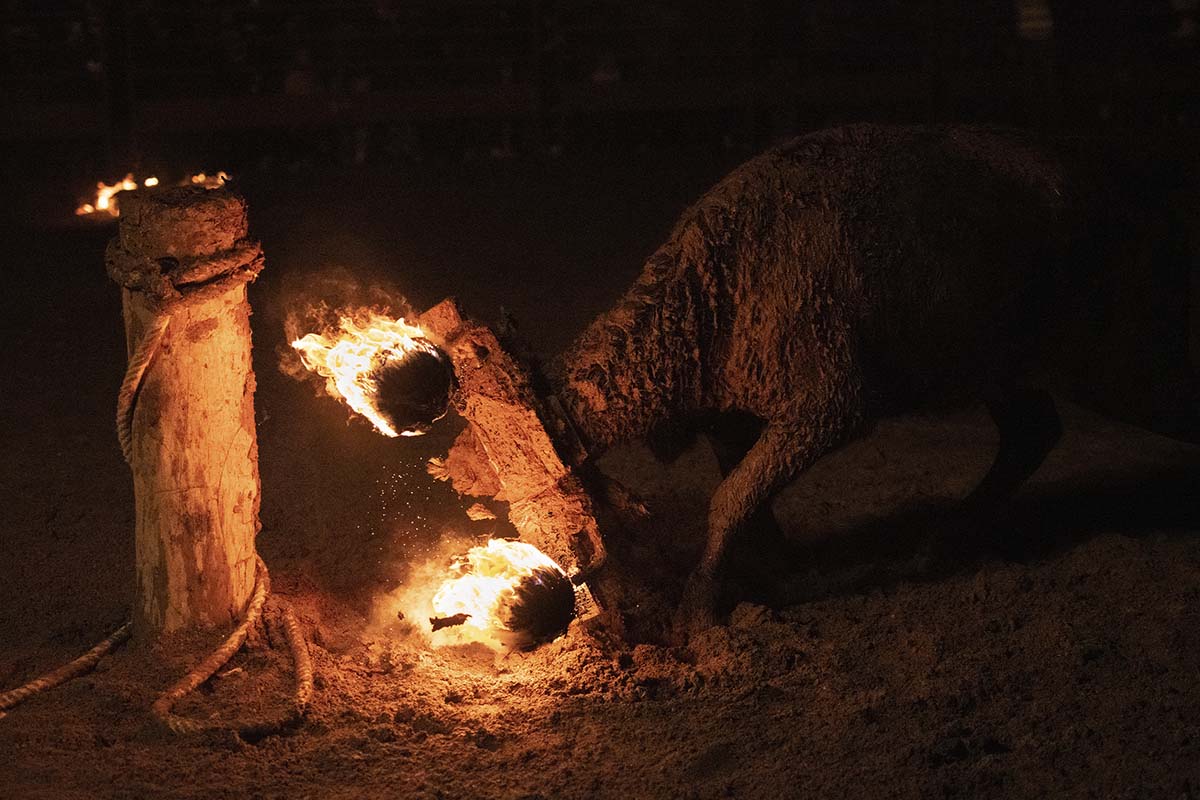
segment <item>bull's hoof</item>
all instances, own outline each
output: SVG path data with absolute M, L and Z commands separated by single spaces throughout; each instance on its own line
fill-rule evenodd
M 719 584 L 713 577 L 697 571 L 689 578 L 674 619 L 673 638 L 677 644 L 683 644 L 691 637 L 717 624 L 715 609 Z

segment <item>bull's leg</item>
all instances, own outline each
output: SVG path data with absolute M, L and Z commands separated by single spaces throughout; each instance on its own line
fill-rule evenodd
M 723 478 L 728 477 L 743 460 L 761 435 L 764 425 L 762 420 L 752 415 L 744 414 L 731 414 L 723 417 L 711 426 L 706 433 Z M 773 513 L 769 498 L 760 504 L 746 524 L 746 530 L 754 536 L 757 541 L 764 543 L 782 544 L 784 537 Z
M 1061 423 L 1052 397 L 1045 390 L 1012 386 L 1007 386 L 988 397 L 987 407 L 1000 435 L 999 449 L 990 470 L 965 501 L 969 509 L 985 511 L 1006 500 L 1035 472 L 1058 441 L 1062 432 Z
M 829 430 L 827 417 L 820 424 L 770 422 L 746 455 L 717 488 L 710 502 L 706 546 L 700 562 L 688 581 L 675 622 L 677 635 L 698 631 L 711 626 L 715 620 L 714 608 L 717 595 L 719 577 L 729 543 L 736 533 L 745 526 L 759 508 L 803 469 L 812 464 L 841 438 L 843 430 Z

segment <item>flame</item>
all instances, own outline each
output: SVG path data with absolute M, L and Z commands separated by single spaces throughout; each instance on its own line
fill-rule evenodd
M 131 191 L 137 189 L 138 185 L 131 174 L 127 174 L 123 179 L 113 184 L 97 183 L 97 191 L 94 203 L 84 203 L 75 210 L 76 215 L 86 215 L 101 212 L 105 212 L 112 216 L 117 216 L 119 212 L 114 196 L 121 191 Z
M 215 174 L 210 176 L 203 172 L 191 176 L 189 182 L 193 185 L 201 185 L 207 188 L 218 188 L 229 180 L 229 175 L 225 171 L 220 171 Z
M 551 569 L 563 574 L 561 567 L 535 547 L 527 543 L 491 538 L 485 545 L 470 548 L 466 554 L 455 559 L 450 568 L 451 576 L 443 581 L 433 595 L 432 606 L 436 615 L 443 618 L 466 614 L 465 622 L 434 634 L 434 643 L 454 643 L 481 642 L 494 647 L 499 641 L 496 636 L 507 630 L 505 608 L 513 599 L 519 583 L 539 569 Z
M 96 196 L 93 202 L 82 203 L 75 210 L 76 216 L 85 216 L 94 214 L 105 213 L 113 217 L 119 216 L 119 206 L 116 195 L 122 192 L 136 191 L 140 186 L 132 173 L 128 173 L 124 178 L 113 184 L 98 182 Z M 202 172 L 183 179 L 178 185 L 200 185 L 206 188 L 220 188 L 230 177 L 225 171 L 220 171 L 212 176 Z M 160 179 L 155 176 L 149 176 L 140 183 L 143 188 L 152 188 L 160 185 Z
M 311 333 L 291 342 L 307 369 L 326 378 L 326 391 L 332 396 L 341 399 L 354 411 L 367 419 L 381 433 L 390 437 L 418 434 L 407 431 L 397 432 L 379 411 L 376 402 L 379 387 L 372 375 L 382 362 L 419 350 L 427 350 L 432 347 L 420 328 L 407 323 L 403 318 L 394 318 L 368 310 L 354 315 L 341 315 L 337 331 L 326 334 Z

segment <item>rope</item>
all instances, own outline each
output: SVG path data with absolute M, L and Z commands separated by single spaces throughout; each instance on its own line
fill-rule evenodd
M 274 597 L 273 602 L 278 603 L 285 636 L 293 660 L 295 679 L 295 688 L 292 707 L 282 713 L 253 722 L 240 724 L 235 729 L 241 738 L 254 741 L 293 727 L 302 720 L 313 692 L 313 669 L 306 642 L 298 622 L 290 605 Z
M 225 723 L 196 721 L 174 714 L 171 709 L 181 699 L 206 681 L 239 650 L 247 638 L 249 631 L 260 619 L 270 588 L 269 572 L 261 557 L 256 557 L 256 583 L 252 597 L 241 622 L 219 647 L 157 698 L 152 706 L 152 712 L 168 729 L 177 734 L 193 734 L 211 730 L 223 730 L 232 729 L 247 738 L 261 737 L 289 727 L 299 721 L 305 712 L 313 690 L 313 671 L 306 643 L 290 605 L 279 601 L 283 615 L 285 635 L 293 659 L 296 685 L 293 706 L 281 715 L 254 722 L 231 726 Z
M 109 242 L 105 257 L 108 274 L 117 283 L 132 292 L 139 293 L 150 307 L 157 311 L 164 311 L 181 301 L 194 302 L 210 299 L 238 285 L 254 281 L 264 266 L 263 254 L 257 242 L 241 239 L 230 249 L 190 257 L 152 258 L 127 252 L 118 237 Z
M 126 622 L 112 634 L 83 655 L 51 672 L 16 688 L 0 694 L 0 719 L 4 716 L 5 711 L 14 707 L 33 695 L 57 686 L 92 670 L 100 660 L 117 646 L 130 638 L 132 623 Z
M 169 313 L 157 314 L 145 331 L 139 345 L 130 359 L 118 397 L 116 420 L 116 429 L 122 453 L 126 463 L 132 465 L 132 427 L 134 402 L 146 370 L 156 352 L 171 318 Z
M 297 711 L 302 715 L 308 707 L 314 688 L 314 670 L 303 632 L 290 604 L 281 603 L 285 635 L 293 658 L 296 686 L 294 698 Z
M 239 725 L 195 721 L 172 713 L 172 706 L 207 680 L 242 647 L 252 627 L 260 620 L 270 589 L 269 572 L 262 558 L 256 555 L 256 580 L 251 599 L 241 622 L 219 647 L 155 700 L 150 710 L 170 730 L 180 735 L 212 730 L 234 730 L 244 738 L 252 739 L 270 735 L 298 723 L 305 713 L 313 691 L 313 667 L 302 630 L 290 605 L 276 597 L 294 667 L 295 685 L 292 707 L 281 714 Z M 150 297 L 157 310 L 129 361 L 117 399 L 116 432 L 124 459 L 132 467 L 132 427 L 135 402 L 145 376 L 177 306 L 207 300 L 237 285 L 253 281 L 262 267 L 261 250 L 255 245 L 211 257 L 216 265 L 205 274 L 205 265 L 198 259 L 191 260 L 170 277 L 209 278 L 214 270 L 220 277 L 200 283 L 180 286 L 182 293 L 173 285 L 157 297 Z M 131 637 L 132 622 L 128 622 L 76 660 L 8 692 L 0 693 L 0 719 L 5 711 L 38 694 L 92 670 L 103 657 Z M 126 277 L 114 271 L 114 263 L 121 263 L 110 245 L 109 266 L 113 278 Z

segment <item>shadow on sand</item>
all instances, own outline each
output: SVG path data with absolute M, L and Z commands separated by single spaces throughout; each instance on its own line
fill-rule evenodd
M 869 520 L 808 546 L 787 542 L 757 550 L 747 546 L 731 565 L 725 601 L 727 607 L 743 599 L 778 607 L 878 589 L 886 590 L 904 582 L 935 582 L 977 570 L 982 564 L 995 560 L 1024 564 L 1047 560 L 1105 533 L 1137 538 L 1152 534 L 1168 536 L 1200 536 L 1200 463 L 1174 465 L 1151 471 L 1094 471 L 1080 478 L 1022 492 L 1008 505 L 985 518 L 968 514 L 957 501 L 920 502 L 905 506 L 885 517 Z

